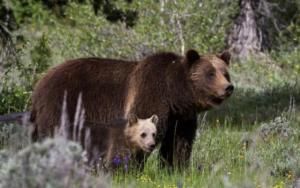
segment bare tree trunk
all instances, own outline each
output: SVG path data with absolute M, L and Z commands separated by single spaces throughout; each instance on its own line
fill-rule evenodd
M 16 60 L 16 51 L 12 38 L 10 31 L 16 29 L 16 21 L 13 15 L 13 13 L 11 9 L 7 8 L 0 3 L 0 11 L 2 11 L 0 17 L 0 79 L 1 77 L 1 73 L 3 73 L 4 65 L 11 62 L 15 62 Z
M 246 58 L 261 51 L 261 42 L 262 44 L 261 36 L 261 32 L 258 26 L 256 21 L 255 10 L 255 4 L 261 0 L 240 0 L 239 5 L 240 3 L 240 10 L 239 14 L 235 20 L 232 30 L 230 31 L 226 41 L 227 47 L 232 53 L 236 57 L 240 59 Z
M 0 24 L 0 73 L 3 72 L 3 68 L 4 62 L 9 52 L 8 47 L 9 46 L 11 42 L 9 33 L 7 31 L 1 24 L 1 21 Z
M 262 57 L 266 57 L 262 52 L 267 50 L 274 49 L 278 49 L 281 44 L 279 37 L 282 32 L 293 22 L 295 22 L 296 17 L 299 10 L 297 0 L 291 0 L 287 1 L 281 0 L 239 0 L 239 4 L 240 8 L 239 13 L 236 17 L 232 28 L 228 34 L 226 40 L 226 47 L 232 52 L 233 56 L 239 59 L 243 59 L 247 58 L 251 56 Z

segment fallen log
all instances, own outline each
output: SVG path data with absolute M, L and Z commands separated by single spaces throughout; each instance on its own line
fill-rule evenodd
M 24 124 L 28 122 L 30 117 L 30 112 L 28 111 L 26 112 L 17 112 L 1 115 L 0 116 L 0 123 L 13 123 Z

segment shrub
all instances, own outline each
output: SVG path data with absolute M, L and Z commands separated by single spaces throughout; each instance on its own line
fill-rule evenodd
M 92 175 L 84 164 L 82 158 L 82 150 L 80 145 L 60 137 L 57 137 L 53 139 L 46 139 L 45 142 L 32 144 L 21 150 L 16 154 L 9 151 L 1 150 L 0 155 L 0 187 L 4 187 L 17 188 L 21 187 L 25 188 L 38 187 L 54 187 L 58 188 L 77 187 L 83 188 L 92 187 L 100 187 L 98 188 L 108 187 L 108 181 L 105 177 L 100 175 L 97 177 Z

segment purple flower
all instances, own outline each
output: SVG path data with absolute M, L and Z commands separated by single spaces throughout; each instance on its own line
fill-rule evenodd
M 112 161 L 114 165 L 119 166 L 122 162 L 122 160 L 119 155 L 116 155 L 113 159 L 113 161 Z

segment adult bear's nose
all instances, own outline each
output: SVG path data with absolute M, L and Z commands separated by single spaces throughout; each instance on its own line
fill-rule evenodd
M 231 84 L 227 86 L 225 90 L 227 95 L 231 95 L 233 92 L 234 88 L 235 87 Z

